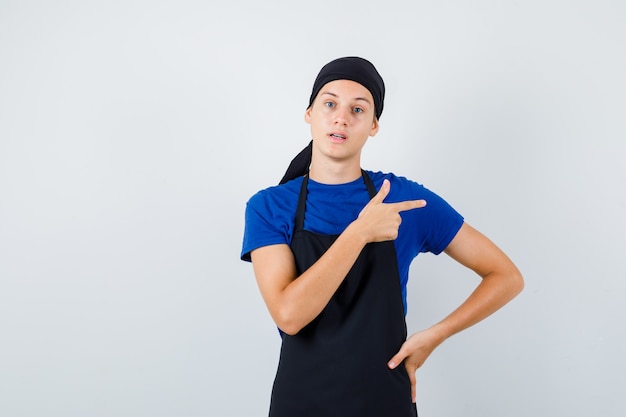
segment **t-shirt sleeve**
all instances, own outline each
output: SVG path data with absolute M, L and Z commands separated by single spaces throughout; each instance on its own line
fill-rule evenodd
M 421 184 L 403 177 L 398 177 L 388 174 L 384 176 L 392 180 L 391 192 L 393 201 L 401 201 L 411 199 L 424 199 L 428 203 L 425 207 L 400 213 L 403 219 L 401 226 L 405 237 L 395 243 L 400 249 L 410 254 L 411 259 L 419 253 L 425 253 L 429 252 L 437 255 L 444 251 L 456 235 L 464 222 L 463 217 L 442 197 Z
M 272 200 L 265 194 L 261 193 L 257 193 L 246 203 L 244 234 L 241 255 L 241 259 L 245 261 L 251 261 L 250 252 L 260 247 L 277 244 L 288 244 L 290 240 L 289 231 L 284 221 L 280 219 L 281 215 L 272 204 Z
M 419 211 L 421 227 L 423 227 L 424 234 L 422 236 L 422 252 L 430 252 L 436 255 L 440 254 L 450 243 L 456 235 L 464 222 L 463 216 L 456 211 L 449 203 L 437 194 L 422 186 L 419 198 L 424 198 L 427 202 L 427 206 Z

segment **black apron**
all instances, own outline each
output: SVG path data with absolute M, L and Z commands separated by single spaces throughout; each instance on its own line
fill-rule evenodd
M 269 417 L 417 417 L 417 410 L 412 402 L 410 380 L 403 364 L 391 371 L 386 364 L 398 351 L 406 338 L 406 329 L 395 246 L 392 241 L 367 244 L 341 285 L 318 317 L 293 336 L 283 334 L 280 358 L 272 393 Z M 298 276 L 315 263 L 332 244 L 338 236 L 317 234 L 303 229 L 306 204 L 308 176 L 305 176 L 301 187 L 291 248 L 294 253 Z M 363 171 L 363 178 L 371 198 L 377 193 L 369 176 Z

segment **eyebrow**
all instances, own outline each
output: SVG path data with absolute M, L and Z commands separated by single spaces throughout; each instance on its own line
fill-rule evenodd
M 324 91 L 320 94 L 323 95 L 329 95 L 337 98 L 340 97 L 336 94 L 328 91 Z M 360 101 L 358 100 L 364 101 L 369 104 L 371 104 L 370 100 L 364 97 L 356 97 L 354 100 Z

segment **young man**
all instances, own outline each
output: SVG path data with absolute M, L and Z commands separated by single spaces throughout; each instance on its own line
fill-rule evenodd
M 384 82 L 370 61 L 356 57 L 345 57 L 332 61 L 322 68 L 314 84 L 305 120 L 311 126 L 312 142 L 293 162 L 281 185 L 261 191 L 248 201 L 242 259 L 251 260 L 261 294 L 283 338 L 280 360 L 271 398 L 270 416 L 342 416 L 415 416 L 415 373 L 435 348 L 450 336 L 476 323 L 496 311 L 521 291 L 524 279 L 508 257 L 487 238 L 467 224 L 460 215 L 441 198 L 417 183 L 388 173 L 361 170 L 361 152 L 368 138 L 378 132 L 384 101 Z M 407 338 L 404 315 L 406 311 L 406 287 L 409 265 L 418 252 L 443 252 L 483 277 L 481 283 L 465 302 L 440 322 Z

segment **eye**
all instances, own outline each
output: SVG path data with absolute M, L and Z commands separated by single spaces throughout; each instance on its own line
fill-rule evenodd
M 329 102 L 325 102 L 324 105 L 329 108 L 333 108 L 335 107 L 335 103 L 328 101 Z
M 363 113 L 364 111 L 363 109 L 359 107 L 355 107 L 354 110 L 355 113 Z

